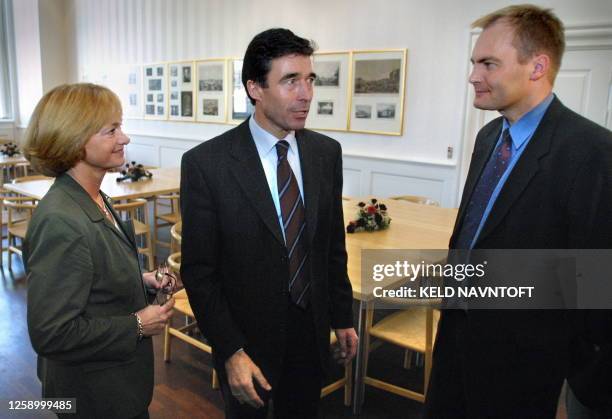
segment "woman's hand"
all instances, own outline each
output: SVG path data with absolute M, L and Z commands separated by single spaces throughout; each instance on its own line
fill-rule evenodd
M 156 280 L 156 275 L 157 271 L 150 271 L 152 272 L 147 272 L 143 273 L 142 278 L 144 284 L 148 289 L 152 289 L 159 290 L 162 286 L 162 284 Z
M 162 305 L 151 305 L 137 312 L 142 324 L 143 332 L 143 336 L 150 336 L 157 335 L 163 332 L 167 322 L 171 319 L 175 302 L 174 298 L 171 298 Z

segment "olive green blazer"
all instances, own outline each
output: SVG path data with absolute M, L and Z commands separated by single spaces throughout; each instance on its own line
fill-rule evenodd
M 23 248 L 23 256 L 28 282 L 27 314 L 28 328 L 33 348 L 38 354 L 38 374 L 43 386 L 43 397 L 76 397 L 77 417 L 96 417 L 115 418 L 132 417 L 146 410 L 152 398 L 153 382 L 153 355 L 151 338 L 137 342 L 137 323 L 133 313 L 145 307 L 147 299 L 137 255 L 131 222 L 120 224 L 121 231 L 107 219 L 82 187 L 66 173 L 57 178 L 47 194 L 39 203 L 30 222 Z

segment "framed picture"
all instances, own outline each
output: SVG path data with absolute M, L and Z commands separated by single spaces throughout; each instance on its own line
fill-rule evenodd
M 179 62 L 169 63 L 170 81 L 169 92 L 169 107 L 170 111 L 169 120 L 193 121 L 195 118 L 194 105 L 194 86 L 193 81 L 194 67 L 192 61 Z
M 168 64 L 169 78 L 169 106 L 170 113 L 168 120 L 183 121 L 195 121 L 195 105 L 194 100 L 195 80 L 194 61 L 183 61 L 181 62 L 173 62 Z
M 405 95 L 405 85 L 407 54 L 406 48 L 396 50 L 370 51 L 357 51 L 352 53 L 352 70 L 349 127 L 349 131 L 389 135 L 402 135 L 403 129 L 403 107 Z
M 334 130 L 346 131 L 348 127 L 349 105 L 349 79 L 350 57 L 349 52 L 331 52 L 327 53 L 315 53 L 313 57 L 313 69 L 317 77 L 314 84 L 314 91 L 306 126 L 313 129 Z
M 164 120 L 168 119 L 168 113 L 167 98 L 168 94 L 167 83 L 167 64 L 163 63 L 143 65 L 143 85 L 142 89 L 143 91 L 142 98 L 144 98 L 144 119 Z
M 243 85 L 241 77 L 242 73 L 242 59 L 231 59 L 229 62 L 229 80 L 231 80 L 230 93 L 230 112 L 228 116 L 229 121 L 236 124 L 243 121 L 254 112 L 254 107 L 251 103 L 249 98 Z
M 197 78 L 197 90 L 196 95 L 197 99 L 197 103 L 196 107 L 197 111 L 196 120 L 202 122 L 206 122 L 225 123 L 227 119 L 227 107 L 226 100 L 227 84 L 226 80 L 227 70 L 227 61 L 224 59 L 212 59 L 208 60 L 201 60 L 196 62 Z

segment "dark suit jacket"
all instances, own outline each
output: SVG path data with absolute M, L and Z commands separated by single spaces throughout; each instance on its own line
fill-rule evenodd
M 82 187 L 66 173 L 57 178 L 47 194 L 40 202 L 31 219 L 23 249 L 28 283 L 28 327 L 33 347 L 39 355 L 39 376 L 43 383 L 43 397 L 77 397 L 77 417 L 132 417 L 143 412 L 151 401 L 153 385 L 153 364 L 152 341 L 148 337 L 137 343 L 137 324 L 133 314 L 147 305 L 132 229 L 126 224 L 121 224 L 122 232 L 106 219 Z
M 568 109 L 555 97 L 540 124 L 506 182 L 475 244 L 476 249 L 569 249 L 612 248 L 612 133 Z M 568 339 L 574 339 L 576 334 L 601 334 L 603 330 L 612 330 L 606 314 L 594 322 L 583 322 L 581 330 L 571 328 L 575 319 L 568 313 L 546 310 L 491 311 L 476 310 L 467 312 L 470 338 L 476 347 L 483 341 L 507 339 L 524 348 L 540 345 L 557 345 L 561 354 L 559 359 L 567 358 Z M 481 129 L 477 137 L 453 235 L 450 241 L 450 249 L 454 248 L 472 193 L 493 150 L 502 128 L 502 118 L 498 118 Z M 475 356 L 468 360 L 477 376 L 479 367 L 478 350 L 468 351 Z M 444 346 L 445 322 L 443 313 L 437 345 Z M 536 379 L 545 379 L 550 374 L 537 370 L 542 375 Z M 528 349 L 524 354 L 526 362 L 530 362 Z M 566 365 L 554 365 L 555 370 L 564 369 Z M 522 383 L 518 382 L 513 384 L 520 387 Z
M 287 331 L 288 289 L 288 254 L 266 178 L 247 120 L 237 127 L 192 149 L 183 155 L 181 177 L 181 202 L 183 226 L 181 275 L 199 326 L 210 341 L 214 352 L 216 368 L 222 369 L 227 358 L 242 346 L 273 385 L 277 377 L 285 347 L 285 336 Z M 321 359 L 325 366 L 328 358 L 330 326 L 334 328 L 352 328 L 352 290 L 347 276 L 342 204 L 342 158 L 340 145 L 336 141 L 315 132 L 303 130 L 295 132 L 299 149 L 305 201 L 308 255 L 307 272 L 312 282 L 311 302 Z

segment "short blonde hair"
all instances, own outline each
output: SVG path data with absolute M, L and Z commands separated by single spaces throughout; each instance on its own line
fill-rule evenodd
M 551 83 L 553 83 L 560 68 L 565 48 L 564 26 L 560 19 L 549 9 L 545 9 L 528 4 L 510 6 L 500 9 L 478 19 L 472 23 L 472 27 L 485 29 L 501 20 L 514 29 L 515 37 L 513 44 L 517 50 L 519 62 L 524 63 L 537 54 L 545 53 L 551 58 L 551 65 L 548 77 Z
M 115 93 L 105 87 L 88 83 L 59 85 L 43 96 L 35 108 L 23 141 L 23 153 L 34 169 L 48 176 L 57 177 L 68 170 L 85 157 L 85 146 L 89 139 L 98 132 L 116 116 L 122 113 L 120 100 Z

